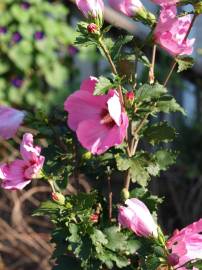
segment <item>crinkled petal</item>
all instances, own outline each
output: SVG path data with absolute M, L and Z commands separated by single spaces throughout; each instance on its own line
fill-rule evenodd
M 25 188 L 31 181 L 32 180 L 24 180 L 18 179 L 20 180 L 16 180 L 15 182 L 8 180 L 3 181 L 1 185 L 1 187 L 7 190 L 21 190 Z
M 0 179 L 2 180 L 1 184 L 2 188 L 7 189 L 23 189 L 26 185 L 30 183 L 30 180 L 25 178 L 24 175 L 24 171 L 27 165 L 25 161 L 17 159 L 9 164 L 4 164 L 0 165 Z
M 41 151 L 41 147 L 37 146 L 34 147 L 33 144 L 33 135 L 30 133 L 26 133 L 23 135 L 23 139 L 20 146 L 20 151 L 21 155 L 25 161 L 36 162 L 37 162 L 38 158 L 40 155 Z
M 11 108 L 3 106 L 0 106 L 0 137 L 1 137 L 5 139 L 9 139 L 13 137 L 15 135 L 25 116 L 25 113 L 21 111 Z
M 24 174 L 26 178 L 31 179 L 37 178 L 43 166 L 45 159 L 45 157 L 41 156 L 40 156 L 37 161 L 38 162 L 34 164 L 29 166 L 25 171 Z
M 11 180 L 15 180 L 17 178 L 23 178 L 24 176 L 24 170 L 27 165 L 25 161 L 17 159 L 9 164 L 4 164 L 0 165 L 0 179 L 4 180 L 8 179 Z

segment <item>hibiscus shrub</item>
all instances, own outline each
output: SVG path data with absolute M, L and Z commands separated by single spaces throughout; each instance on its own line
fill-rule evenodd
M 148 186 L 151 178 L 159 176 L 160 172 L 168 169 L 176 160 L 176 152 L 170 148 L 170 144 L 175 138 L 175 129 L 166 122 L 159 121 L 158 114 L 179 112 L 185 114 L 184 110 L 169 93 L 166 86 L 177 64 L 180 72 L 194 64 L 190 56 L 192 52 L 194 40 L 187 39 L 196 18 L 200 15 L 202 5 L 201 1 L 153 1 L 160 5 L 160 18 L 149 12 L 139 1 L 109 1 L 113 8 L 149 26 L 151 31 L 140 47 L 134 41 L 134 37 L 126 34 L 110 40 L 111 26 L 104 27 L 103 22 L 104 3 L 100 0 L 94 1 L 77 0 L 76 4 L 86 18 L 85 22 L 78 23 L 76 43 L 77 47 L 95 45 L 110 64 L 111 74 L 97 78 L 91 76 L 82 82 L 79 90 L 70 95 L 64 102 L 64 111 L 54 111 L 48 116 L 39 111 L 36 115 L 26 114 L 1 105 L 0 135 L 7 140 L 16 132 L 16 128 L 23 120 L 28 125 L 38 131 L 35 139 L 45 139 L 45 147 L 42 152 L 40 146 L 33 146 L 33 136 L 29 132 L 24 135 L 20 148 L 21 158 L 10 163 L 0 165 L 1 186 L 5 189 L 22 189 L 37 177 L 50 184 L 52 191 L 51 199 L 42 203 L 40 207 L 34 214 L 40 216 L 48 215 L 53 223 L 52 241 L 55 245 L 53 256 L 55 263 L 54 270 L 97 269 L 131 269 L 145 270 L 178 269 L 202 269 L 202 219 L 180 230 L 176 230 L 172 237 L 165 236 L 157 222 L 156 213 L 161 199 L 149 193 Z M 157 44 L 174 58 L 174 63 L 164 83 L 159 82 L 155 72 L 155 64 Z M 103 187 L 107 183 L 108 194 L 103 193 L 101 187 L 85 193 L 80 190 L 80 177 L 82 173 L 90 179 L 101 179 Z M 118 198 L 112 193 L 112 181 L 117 170 L 124 181 Z M 139 63 L 145 65 L 148 72 L 148 79 L 146 82 L 138 80 L 137 69 Z M 189 14 L 178 14 L 176 4 L 183 5 L 191 2 L 194 10 Z M 65 191 L 70 177 L 74 179 L 77 186 L 75 194 L 66 196 Z M 124 74 L 119 72 L 119 66 L 122 61 L 136 64 Z M 151 63 L 142 50 L 145 44 L 153 48 Z

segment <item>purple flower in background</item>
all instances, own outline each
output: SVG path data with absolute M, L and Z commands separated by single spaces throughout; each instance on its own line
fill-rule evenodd
M 15 76 L 15 78 L 14 76 L 11 80 L 12 85 L 17 88 L 21 88 L 21 87 L 23 84 L 23 79 L 20 77 Z
M 0 28 L 0 35 L 3 34 L 7 33 L 7 28 L 2 26 Z
M 22 39 L 22 37 L 20 33 L 18 32 L 14 32 L 12 36 L 12 41 L 15 43 L 17 43 L 21 41 Z
M 43 39 L 45 34 L 43 34 L 45 33 L 41 31 L 37 31 L 36 33 L 35 31 L 34 38 L 37 40 L 42 40 Z
M 68 47 L 68 52 L 70 56 L 74 56 L 79 52 L 78 48 L 74 47 L 76 46 L 70 45 Z
M 21 4 L 21 8 L 25 10 L 28 10 L 30 7 L 31 6 L 30 3 L 29 3 L 25 1 L 24 0 Z

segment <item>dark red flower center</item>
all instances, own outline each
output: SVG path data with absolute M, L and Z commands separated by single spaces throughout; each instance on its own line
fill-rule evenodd
M 106 109 L 104 109 L 101 114 L 101 119 L 100 123 L 103 124 L 104 124 L 111 128 L 116 124 L 112 117 L 110 115 L 108 110 Z

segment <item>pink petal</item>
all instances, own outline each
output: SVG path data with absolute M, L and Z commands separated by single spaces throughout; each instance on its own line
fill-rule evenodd
M 7 189 L 21 189 L 25 187 L 26 185 L 30 183 L 30 180 L 26 179 L 24 176 L 24 171 L 26 167 L 27 166 L 25 161 L 21 160 L 16 160 L 8 164 L 4 164 L 0 165 L 0 179 L 2 179 L 2 183 L 1 184 L 2 188 Z
M 43 166 L 45 159 L 43 156 L 40 156 L 35 164 L 31 165 L 25 170 L 24 174 L 27 179 L 32 179 L 37 178 L 40 172 L 43 167 Z
M 114 146 L 121 144 L 124 138 L 123 135 L 124 132 L 116 125 L 115 124 L 112 128 L 104 124 L 100 124 L 100 122 L 96 120 L 88 120 L 81 122 L 76 132 L 77 132 L 78 139 L 84 148 L 88 149 L 91 153 L 95 154 L 99 154 L 98 155 L 103 153 L 111 147 Z
M 25 181 L 24 179 L 24 181 L 20 179 L 16 181 L 15 182 L 7 180 L 4 181 L 1 185 L 1 187 L 7 190 L 21 190 L 25 188 L 23 187 L 26 187 L 31 181 L 32 180 L 27 180 Z
M 90 76 L 90 77 L 82 82 L 80 89 L 82 91 L 87 91 L 93 94 L 93 93 L 95 89 L 96 83 L 97 85 L 98 79 L 96 77 Z
M 4 180 L 8 179 L 11 180 L 15 180 L 17 178 L 24 178 L 24 169 L 25 169 L 27 165 L 25 161 L 17 159 L 9 164 L 4 164 L 0 165 L 0 179 Z
M 77 91 L 67 98 L 64 105 L 65 111 L 69 112 L 68 119 L 68 124 L 71 129 L 75 131 L 80 123 L 81 122 L 89 119 L 95 119 L 99 122 L 103 108 L 106 108 L 107 96 L 94 96 L 90 93 L 86 91 Z
M 20 146 L 20 151 L 21 155 L 25 161 L 36 162 L 40 154 L 41 150 L 42 149 L 38 146 L 33 147 L 33 135 L 30 133 L 25 133 L 23 137 L 23 139 Z
M 110 115 L 117 125 L 120 126 L 121 122 L 121 105 L 120 100 L 118 94 L 115 90 L 110 90 L 108 94 L 108 96 L 111 96 L 107 102 L 108 106 L 108 110 Z
M 0 136 L 4 138 L 4 139 L 8 139 L 13 137 L 17 131 L 23 120 L 25 116 L 25 113 L 8 107 L 2 106 L 0 106 Z

